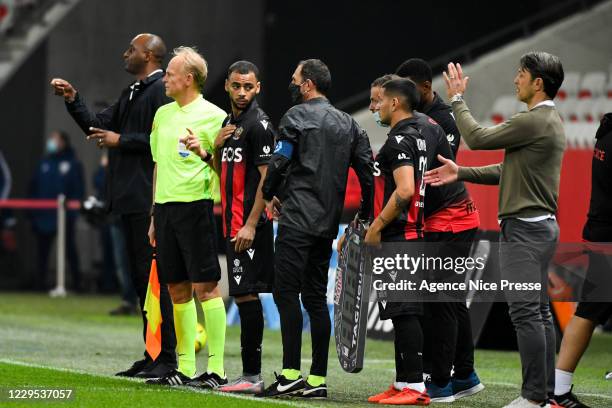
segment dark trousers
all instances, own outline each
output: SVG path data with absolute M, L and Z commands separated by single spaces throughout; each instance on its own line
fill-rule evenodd
M 121 222 L 114 219 L 109 226 L 109 234 L 112 238 L 111 251 L 116 276 L 119 286 L 122 300 L 124 304 L 135 305 L 138 303 L 138 297 L 133 286 L 127 252 L 125 239 Z
M 424 351 L 425 371 L 431 373 L 431 380 L 440 386 L 446 385 L 450 379 L 453 366 L 455 377 L 464 379 L 474 371 L 474 346 L 473 342 L 470 316 L 465 302 L 424 302 L 425 310 L 423 322 L 425 345 Z M 477 232 L 476 228 L 457 233 L 443 232 L 425 233 L 426 242 L 436 243 L 436 256 L 444 258 L 448 257 L 455 258 L 469 256 L 471 247 Z
M 522 368 L 522 397 L 539 402 L 545 400 L 548 394 L 554 392 L 554 376 L 556 344 L 554 326 L 547 295 L 547 276 L 549 263 L 554 253 L 559 235 L 559 230 L 556 220 L 550 219 L 537 222 L 528 222 L 512 218 L 501 221 L 500 266 L 501 277 L 512 282 L 529 282 L 538 281 L 543 284 L 541 291 L 523 294 L 518 299 L 516 294 L 507 293 L 510 317 L 516 332 Z
M 149 243 L 148 232 L 151 217 L 146 212 L 144 213 L 124 214 L 120 217 L 126 245 L 127 255 L 132 282 L 137 294 L 142 313 L 143 327 L 143 339 L 146 339 L 146 315 L 143 311 L 152 259 L 152 248 Z M 157 360 L 168 365 L 176 366 L 176 357 L 175 353 L 176 341 L 173 319 L 173 309 L 168 290 L 166 285 L 160 285 L 160 305 L 163 322 L 161 326 L 162 348 Z M 145 351 L 145 358 L 150 357 Z
M 81 275 L 78 252 L 76 247 L 75 230 L 76 218 L 67 217 L 66 222 L 66 257 L 71 280 L 71 287 L 77 290 L 81 290 Z M 46 283 L 48 272 L 48 263 L 51 250 L 53 243 L 57 236 L 56 232 L 49 233 L 37 232 L 36 234 L 38 250 L 38 271 L 37 269 L 38 279 L 36 285 L 38 289 L 47 289 Z
M 312 347 L 312 362 L 310 374 L 320 376 L 326 376 L 328 360 L 328 351 L 331 332 L 331 324 L 326 299 L 329 263 L 332 252 L 332 239 L 318 237 L 280 225 L 278 229 L 275 247 L 275 280 L 273 292 L 275 302 L 279 311 L 281 326 L 283 349 L 283 368 L 300 370 L 301 362 L 301 339 L 303 322 L 300 304 L 300 298 L 309 316 L 311 329 Z

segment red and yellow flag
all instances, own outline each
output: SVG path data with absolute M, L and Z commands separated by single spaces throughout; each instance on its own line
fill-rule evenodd
M 161 327 L 162 319 L 160 305 L 160 284 L 158 278 L 156 261 L 153 257 L 149 278 L 146 296 L 144 306 L 144 310 L 146 313 L 147 322 L 146 337 L 146 350 L 153 360 L 156 360 L 161 351 Z

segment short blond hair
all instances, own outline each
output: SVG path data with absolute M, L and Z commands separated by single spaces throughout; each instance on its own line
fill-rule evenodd
M 173 49 L 173 56 L 182 57 L 184 62 L 184 69 L 186 73 L 192 74 L 199 89 L 202 90 L 206 81 L 208 72 L 208 66 L 206 61 L 203 56 L 199 53 L 195 47 L 183 46 Z

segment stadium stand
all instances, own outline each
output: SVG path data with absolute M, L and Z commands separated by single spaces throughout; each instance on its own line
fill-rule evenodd
M 27 58 L 55 27 L 80 0 L 0 0 L 0 89 L 5 84 L 26 60 Z
M 14 0 L 2 0 L 0 3 L 0 37 L 3 37 L 7 31 L 9 31 L 13 24 L 14 16 L 14 10 L 15 6 L 14 4 Z

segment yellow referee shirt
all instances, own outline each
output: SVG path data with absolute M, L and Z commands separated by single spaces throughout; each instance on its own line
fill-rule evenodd
M 198 137 L 202 147 L 210 153 L 213 152 L 214 140 L 227 114 L 220 108 L 206 100 L 201 95 L 193 101 L 182 107 L 174 102 L 161 106 L 155 114 L 150 141 L 152 156 L 157 165 L 157 174 L 154 199 L 155 203 L 179 202 L 191 202 L 204 199 L 214 199 L 214 180 L 215 175 L 213 169 L 201 160 L 199 156 L 187 150 L 179 140 L 188 134 L 187 128 L 191 129 Z

